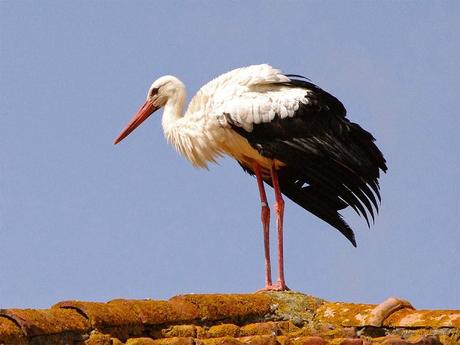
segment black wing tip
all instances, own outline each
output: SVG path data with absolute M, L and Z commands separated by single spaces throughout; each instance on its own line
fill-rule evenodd
M 338 216 L 338 223 L 333 224 L 329 223 L 331 225 L 335 228 L 347 238 L 352 245 L 356 248 L 357 246 L 355 235 L 353 231 L 343 219 L 340 215 L 341 214 L 337 214 Z
M 356 249 L 357 245 L 357 244 L 354 232 L 353 231 L 347 223 L 343 220 L 342 216 L 338 213 L 335 213 L 337 217 L 333 217 L 337 220 L 333 223 L 328 223 L 330 224 L 335 228 L 341 232 L 351 243 Z
M 285 76 L 292 80 L 292 78 L 297 78 L 306 80 L 311 82 L 311 79 L 308 78 L 304 76 L 296 74 L 285 74 Z

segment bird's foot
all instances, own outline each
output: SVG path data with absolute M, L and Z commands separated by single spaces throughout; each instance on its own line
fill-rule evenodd
M 290 291 L 290 289 L 286 286 L 285 282 L 279 281 L 277 283 L 273 284 L 265 284 L 267 285 L 263 288 L 256 291 L 258 292 L 277 291 Z

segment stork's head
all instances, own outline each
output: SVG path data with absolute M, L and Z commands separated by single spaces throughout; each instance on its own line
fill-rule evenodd
M 145 103 L 141 107 L 126 126 L 121 132 L 114 142 L 115 145 L 125 138 L 155 111 L 162 107 L 164 107 L 169 100 L 177 101 L 178 94 L 181 94 L 185 87 L 181 81 L 173 76 L 168 75 L 161 77 L 154 81 L 148 91 Z

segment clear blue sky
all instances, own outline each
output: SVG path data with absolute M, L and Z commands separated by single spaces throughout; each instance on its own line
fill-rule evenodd
M 118 297 L 163 299 L 180 293 L 233 292 L 252 292 L 263 286 L 263 247 L 256 182 L 228 157 L 209 171 L 194 169 L 167 144 L 163 137 L 159 112 L 120 145 L 113 146 L 112 141 L 143 101 L 151 81 L 164 74 L 174 74 L 184 81 L 191 97 L 203 83 L 230 69 L 251 64 L 270 63 L 288 73 L 303 74 L 344 101 L 349 118 L 372 132 L 388 161 L 389 171 L 381 180 L 383 202 L 379 217 L 371 230 L 351 210 L 344 213 L 357 234 L 358 248 L 354 248 L 335 230 L 288 200 L 286 211 L 286 278 L 290 288 L 332 300 L 377 303 L 392 295 L 407 298 L 418 308 L 460 308 L 460 182 L 459 63 L 460 3 L 456 1 L 371 2 L 319 1 L 0 1 L 0 307 L 45 307 L 64 299 L 103 301 Z

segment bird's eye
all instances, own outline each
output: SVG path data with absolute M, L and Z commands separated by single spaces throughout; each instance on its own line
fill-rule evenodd
M 157 94 L 159 89 L 160 88 L 153 88 L 150 93 L 150 95 L 151 97 Z

